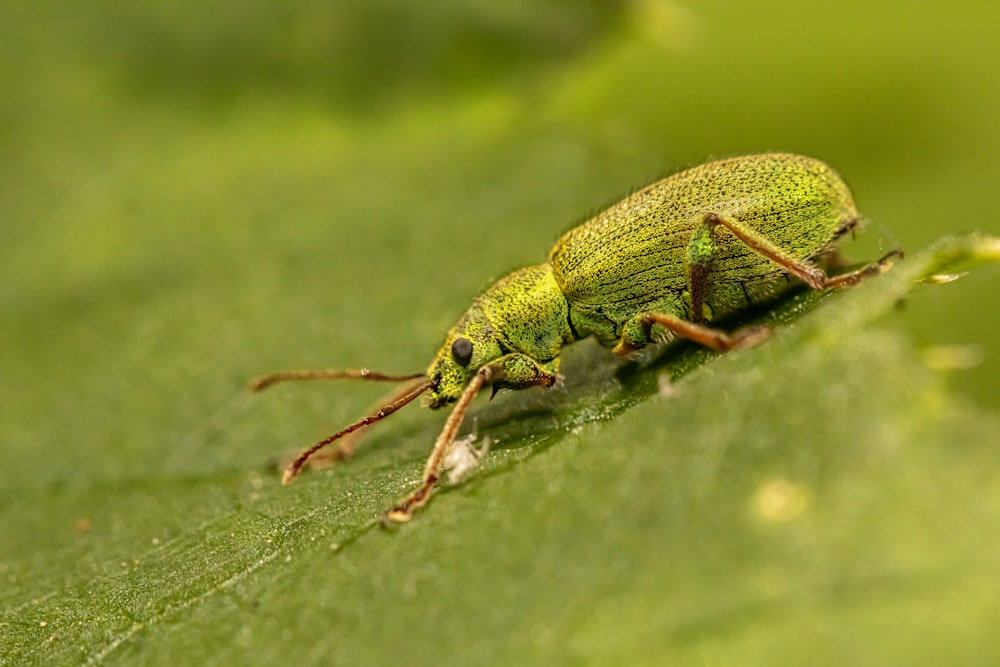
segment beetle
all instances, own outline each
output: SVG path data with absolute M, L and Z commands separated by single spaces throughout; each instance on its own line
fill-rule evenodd
M 381 409 L 307 449 L 284 470 L 283 483 L 289 483 L 317 451 L 363 427 L 380 420 L 424 394 L 423 404 L 433 409 L 455 404 L 426 462 L 420 485 L 383 515 L 383 522 L 405 522 L 427 502 L 440 476 L 443 463 L 474 397 L 485 387 L 518 389 L 555 384 L 562 346 L 591 336 L 622 357 L 655 341 L 683 337 L 719 352 L 749 347 L 769 337 L 771 329 L 762 325 L 726 332 L 711 323 L 764 302 L 799 282 L 817 290 L 850 286 L 889 269 L 902 252 L 897 249 L 858 269 L 831 276 L 821 266 L 837 264 L 836 241 L 862 224 L 851 194 L 838 172 L 817 159 L 788 153 L 767 153 L 717 160 L 676 173 L 641 189 L 560 237 L 544 263 L 516 270 L 483 291 L 446 335 L 444 343 L 424 374 L 388 375 L 366 370 L 302 370 L 258 376 L 250 385 L 255 391 L 286 380 L 346 378 L 406 382 Z M 342 441 L 332 458 L 344 458 L 354 450 L 351 438 Z

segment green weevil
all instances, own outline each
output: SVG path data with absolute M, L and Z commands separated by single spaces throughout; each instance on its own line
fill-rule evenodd
M 255 391 L 283 380 L 346 378 L 407 382 L 382 409 L 307 449 L 286 469 L 283 481 L 288 484 L 311 456 L 327 445 L 385 417 L 425 393 L 424 404 L 433 409 L 455 403 L 426 463 L 420 485 L 383 516 L 384 521 L 405 522 L 429 499 L 441 474 L 442 464 L 474 397 L 483 387 L 518 389 L 555 384 L 562 346 L 592 336 L 621 356 L 654 342 L 680 336 L 718 351 L 749 347 L 768 337 L 770 329 L 761 325 L 728 333 L 709 324 L 772 298 L 797 282 L 818 290 L 849 286 L 888 269 L 902 251 L 893 250 L 877 261 L 850 272 L 829 276 L 821 266 L 836 263 L 836 241 L 862 224 L 851 194 L 841 177 L 822 161 L 800 155 L 771 153 L 717 160 L 671 175 L 640 190 L 560 237 L 544 263 L 514 271 L 486 289 L 448 332 L 442 347 L 424 374 L 395 376 L 363 370 L 303 370 L 259 376 L 250 385 Z M 332 458 L 346 458 L 354 448 L 350 437 L 342 441 Z

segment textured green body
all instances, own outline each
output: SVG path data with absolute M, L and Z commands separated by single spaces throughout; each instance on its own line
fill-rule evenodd
M 591 335 L 622 356 L 657 340 L 677 335 L 719 352 L 752 347 L 772 333 L 768 326 L 746 327 L 730 333 L 710 325 L 712 320 L 738 312 L 771 297 L 799 281 L 815 289 L 845 288 L 889 269 L 902 252 L 899 248 L 860 268 L 829 276 L 816 262 L 833 251 L 834 242 L 861 222 L 847 186 L 831 168 L 812 158 L 788 154 L 763 154 L 720 160 L 675 174 L 643 189 L 563 235 L 550 252 L 548 262 L 514 271 L 483 292 L 448 333 L 444 344 L 424 375 L 393 376 L 369 371 L 304 370 L 260 376 L 251 384 L 256 390 L 285 379 L 358 378 L 412 382 L 393 394 L 382 409 L 308 448 L 286 470 L 282 481 L 289 482 L 312 456 L 323 447 L 389 415 L 421 395 L 431 409 L 455 403 L 425 465 L 421 483 L 382 517 L 384 522 L 408 522 L 415 510 L 425 505 L 448 463 L 465 415 L 483 387 L 520 389 L 555 384 L 562 346 Z M 332 458 L 345 458 L 354 450 L 350 440 L 344 438 Z
M 561 346 L 591 335 L 622 353 L 640 346 L 667 330 L 642 320 L 647 313 L 658 313 L 693 322 L 708 322 L 769 298 L 796 281 L 788 279 L 788 271 L 746 241 L 774 248 L 790 260 L 807 265 L 832 250 L 833 241 L 857 225 L 859 217 L 847 186 L 831 168 L 816 159 L 790 154 L 762 154 L 712 162 L 672 175 L 639 191 L 562 236 L 551 251 L 548 263 L 523 269 L 506 276 L 480 295 L 451 331 L 427 374 L 434 385 L 425 401 L 434 408 L 456 400 L 475 374 L 488 364 L 493 387 L 520 388 L 554 383 Z M 458 362 L 452 345 L 460 338 L 471 344 L 471 358 Z M 709 221 L 713 215 L 744 232 L 744 241 Z M 701 309 L 691 303 L 692 284 L 703 298 Z
M 581 337 L 592 334 L 610 346 L 620 338 L 623 324 L 638 313 L 650 311 L 670 313 L 687 320 L 698 319 L 691 311 L 687 272 L 689 243 L 707 213 L 715 213 L 746 225 L 798 260 L 813 260 L 829 250 L 831 242 L 858 223 L 858 214 L 847 186 L 832 169 L 816 159 L 786 154 L 766 154 L 712 162 L 672 175 L 639 191 L 566 234 L 556 244 L 549 257 L 556 280 L 569 305 L 574 328 Z M 789 284 L 782 269 L 727 232 L 717 234 L 702 318 L 707 321 L 728 315 L 767 298 Z

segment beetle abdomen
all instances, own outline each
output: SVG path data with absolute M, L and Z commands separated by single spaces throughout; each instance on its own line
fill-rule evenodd
M 734 220 L 754 230 L 798 261 L 822 255 L 845 227 L 854 226 L 858 217 L 850 192 L 835 171 L 817 159 L 791 154 L 762 154 L 714 161 L 673 175 L 644 188 L 562 236 L 549 254 L 554 274 L 571 307 L 579 312 L 596 313 L 617 324 L 642 311 L 664 309 L 686 318 L 686 250 L 693 233 L 709 212 Z M 711 317 L 729 313 L 762 298 L 774 290 L 759 289 L 784 273 L 778 266 L 721 228 L 716 229 L 718 244 L 705 301 Z

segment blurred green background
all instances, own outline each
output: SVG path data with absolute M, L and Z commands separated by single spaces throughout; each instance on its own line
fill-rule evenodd
M 965 230 L 1000 231 L 993 205 L 1000 164 L 1000 55 L 994 35 L 1000 12 L 990 3 L 632 1 L 388 2 L 52 2 L 0 4 L 0 664 L 127 662 L 131 664 L 377 664 L 406 655 L 412 663 L 662 664 L 673 657 L 692 664 L 989 664 L 1000 656 L 993 632 L 1000 582 L 983 557 L 997 547 L 996 436 L 1000 358 L 996 264 L 949 284 L 916 290 L 869 329 L 823 321 L 844 335 L 819 360 L 793 338 L 694 371 L 675 402 L 649 399 L 655 370 L 630 385 L 603 352 L 584 343 L 563 362 L 568 385 L 552 403 L 535 392 L 500 397 L 477 413 L 504 438 L 483 474 L 439 498 L 405 530 L 381 534 L 370 523 L 416 476 L 443 417 L 410 407 L 372 433 L 369 451 L 348 465 L 281 489 L 273 465 L 283 456 L 356 418 L 379 396 L 379 388 L 340 384 L 290 387 L 252 398 L 242 388 L 255 373 L 303 365 L 421 372 L 475 292 L 513 267 L 540 262 L 559 233 L 640 184 L 712 157 L 779 149 L 818 156 L 842 171 L 871 225 L 845 252 L 860 261 L 900 244 L 911 256 L 941 236 Z M 744 508 L 772 496 L 802 510 L 761 529 Z

